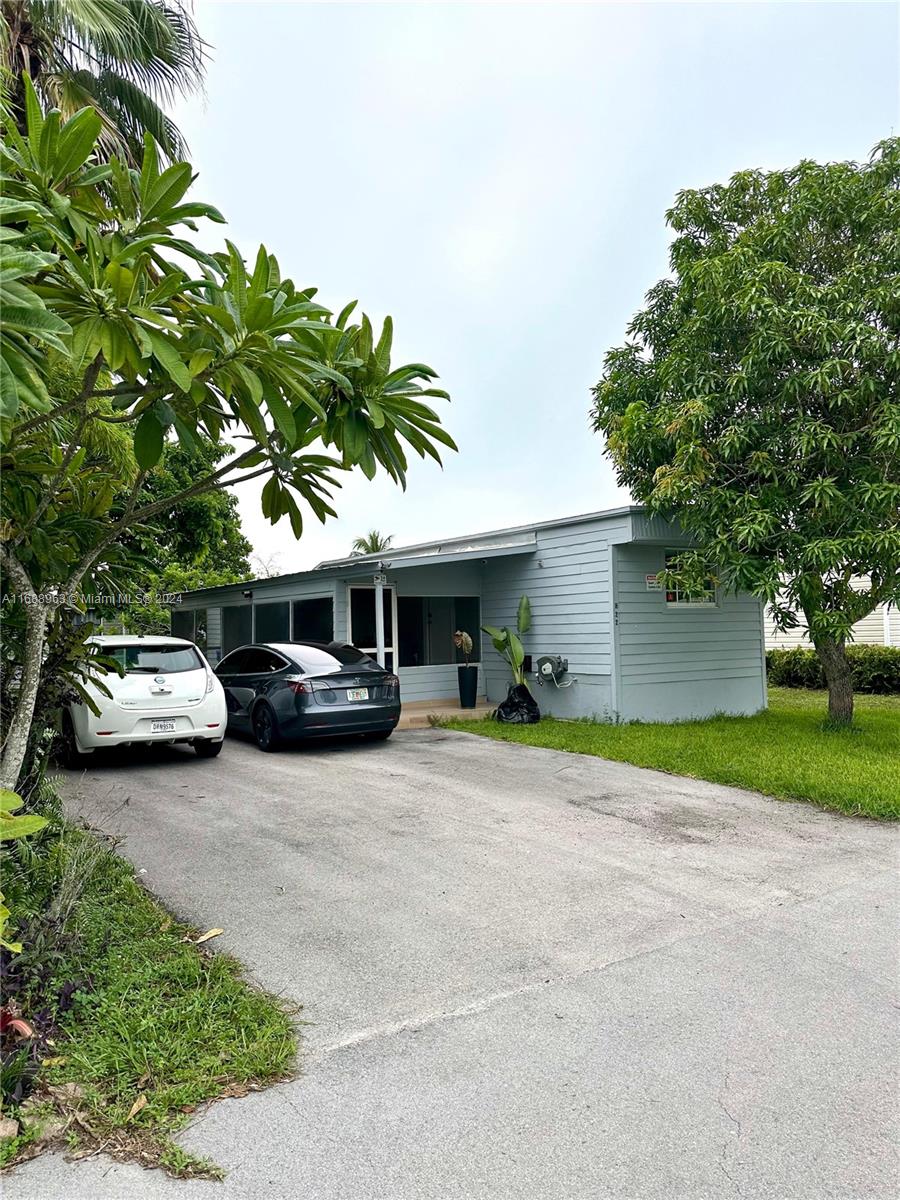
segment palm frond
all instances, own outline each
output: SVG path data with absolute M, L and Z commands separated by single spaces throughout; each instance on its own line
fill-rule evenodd
M 199 34 L 186 0 L 30 0 L 26 5 L 4 0 L 4 20 L 0 21 L 0 54 L 11 77 L 10 93 L 24 69 L 28 69 L 40 94 L 68 115 L 87 104 L 99 112 L 104 122 L 102 145 L 106 153 L 125 153 L 132 162 L 141 161 L 144 132 L 150 132 L 168 159 L 183 157 L 187 147 L 177 128 L 162 109 L 178 95 L 202 90 L 208 47 Z M 29 24 L 28 63 L 24 63 L 14 43 L 9 8 L 26 8 Z
M 96 96 L 103 109 L 112 116 L 132 161 L 139 162 L 142 156 L 144 132 L 150 133 L 166 157 L 172 160 L 182 160 L 186 157 L 187 146 L 177 127 L 156 102 L 138 85 L 124 75 L 111 71 L 103 71 L 96 78 Z

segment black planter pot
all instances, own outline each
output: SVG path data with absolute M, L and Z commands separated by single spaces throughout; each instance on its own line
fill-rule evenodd
M 458 680 L 460 703 L 462 709 L 475 709 L 477 701 L 478 669 L 476 663 L 468 666 L 464 665 L 458 666 Z

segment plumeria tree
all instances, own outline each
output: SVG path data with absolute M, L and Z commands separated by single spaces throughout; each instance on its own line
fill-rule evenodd
M 262 510 L 273 524 L 285 517 L 300 538 L 306 510 L 322 521 L 335 513 L 331 500 L 342 472 L 358 468 L 370 479 L 380 469 L 405 486 L 408 450 L 440 460 L 439 446 L 456 447 L 427 400 L 448 396 L 431 384 L 435 373 L 421 362 L 392 368 L 390 317 L 377 337 L 365 315 L 353 322 L 354 302 L 333 319 L 311 288 L 297 288 L 263 246 L 249 267 L 233 243 L 213 255 L 199 248 L 192 236 L 199 221 L 223 221 L 215 207 L 186 197 L 194 173 L 181 161 L 161 170 L 155 142 L 147 136 L 140 172 L 115 159 L 97 162 L 101 118 L 90 108 L 63 122 L 58 111 L 45 112 L 26 78 L 27 135 L 7 121 L 2 151 L 6 178 L 0 209 L 3 217 L 0 356 L 3 514 L 2 563 L 7 599 L 21 607 L 24 622 L 15 701 L 5 733 L 2 768 L 4 785 L 16 785 L 41 677 L 48 621 L 55 608 L 129 577 L 128 541 L 157 515 L 192 497 L 263 477 Z M 145 484 L 171 442 L 189 448 L 202 439 L 227 446 L 227 456 L 175 494 L 150 499 Z
M 787 171 L 737 173 L 727 185 L 681 193 L 666 217 L 675 234 L 671 249 L 671 276 L 657 283 L 629 327 L 627 344 L 608 353 L 593 405 L 594 427 L 604 433 L 621 482 L 653 510 L 676 518 L 696 540 L 696 550 L 682 555 L 672 575 L 690 588 L 713 576 L 724 586 L 749 591 L 770 605 L 778 627 L 806 629 L 820 657 L 828 685 L 830 720 L 846 725 L 854 715 L 851 670 L 844 650 L 854 624 L 881 603 L 900 600 L 900 138 L 882 142 L 866 164 L 804 162 Z

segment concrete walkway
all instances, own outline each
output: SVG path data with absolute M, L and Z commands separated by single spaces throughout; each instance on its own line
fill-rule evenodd
M 230 1170 L 226 1183 L 181 1182 L 97 1157 L 73 1166 L 47 1155 L 5 1178 L 6 1200 L 255 1198 L 329 1200 L 511 1200 L 763 1198 L 785 1200 L 893 1200 L 900 1186 L 896 1153 L 898 1066 L 895 991 L 899 914 L 895 829 L 729 789 L 594 759 L 432 730 L 397 734 L 388 744 L 298 749 L 264 757 L 252 745 L 231 740 L 218 760 L 203 762 L 185 751 L 102 765 L 64 781 L 72 810 L 125 837 L 124 848 L 154 892 L 197 925 L 223 927 L 222 947 L 239 955 L 261 984 L 305 1004 L 302 1076 L 286 1086 L 209 1107 L 182 1139 Z

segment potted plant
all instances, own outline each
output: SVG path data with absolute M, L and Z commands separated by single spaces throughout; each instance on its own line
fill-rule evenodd
M 496 712 L 497 720 L 509 723 L 536 723 L 540 718 L 540 710 L 526 684 L 524 667 L 525 653 L 522 638 L 531 628 L 531 607 L 527 595 L 523 595 L 519 601 L 515 631 L 505 626 L 500 629 L 483 625 L 482 630 L 490 637 L 497 652 L 506 659 L 512 671 L 513 681 L 505 701 L 501 703 Z
M 464 709 L 475 709 L 477 700 L 478 664 L 469 662 L 473 649 L 473 639 L 469 633 L 458 629 L 453 636 L 454 645 L 463 655 L 465 662 L 458 666 L 458 683 L 460 703 L 460 707 Z

